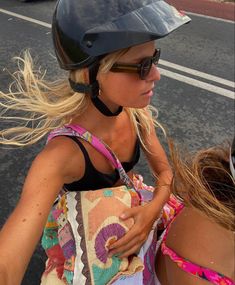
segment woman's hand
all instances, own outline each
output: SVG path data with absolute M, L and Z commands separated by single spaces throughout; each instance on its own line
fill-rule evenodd
M 109 256 L 117 255 L 121 258 L 130 256 L 130 255 L 138 253 L 141 247 L 146 240 L 152 228 L 153 224 L 157 218 L 160 213 L 160 208 L 158 211 L 155 206 L 154 208 L 150 201 L 150 203 L 143 206 L 138 206 L 127 210 L 118 217 L 123 221 L 129 218 L 134 218 L 134 224 L 130 230 L 121 238 L 110 246 L 109 247 Z

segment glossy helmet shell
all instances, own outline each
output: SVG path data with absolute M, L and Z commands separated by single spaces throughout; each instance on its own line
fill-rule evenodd
M 180 13 L 173 7 L 162 0 L 66 0 L 58 0 L 53 17 L 52 30 L 55 52 L 61 68 L 71 70 L 85 67 L 90 65 L 106 55 L 117 50 L 133 46 L 164 37 L 182 25 L 190 21 L 190 18 Z

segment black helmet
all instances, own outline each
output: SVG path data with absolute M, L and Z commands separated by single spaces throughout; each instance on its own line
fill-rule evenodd
M 161 38 L 167 35 L 182 25 L 190 21 L 189 17 L 180 13 L 173 7 L 162 0 L 58 0 L 54 14 L 52 26 L 53 40 L 56 54 L 61 68 L 68 70 L 77 69 L 91 65 L 102 57 L 111 52 Z

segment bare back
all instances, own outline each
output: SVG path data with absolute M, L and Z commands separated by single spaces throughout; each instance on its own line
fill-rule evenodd
M 197 210 L 189 208 L 185 208 L 175 219 L 170 228 L 166 241 L 166 245 L 173 250 L 180 256 L 194 263 L 221 273 L 234 280 L 234 233 L 227 230 L 214 222 L 202 213 Z M 190 285 L 205 285 L 209 282 L 198 278 L 182 270 L 168 256 L 164 256 L 159 250 L 157 257 L 156 264 L 156 269 L 157 275 L 162 285 L 177 285 L 181 284 Z

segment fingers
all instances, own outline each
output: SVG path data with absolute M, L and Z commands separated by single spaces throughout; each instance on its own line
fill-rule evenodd
M 146 235 L 144 233 L 138 234 L 136 234 L 136 230 L 130 230 L 126 235 L 116 242 L 110 246 L 109 256 L 116 255 L 120 256 L 120 258 L 125 257 L 126 257 L 139 251 L 140 248 L 146 239 Z
M 131 208 L 129 209 L 124 211 L 119 217 L 120 219 L 125 220 L 129 218 L 134 218 L 134 217 L 139 211 L 139 207 L 133 207 L 135 208 Z
M 120 243 L 118 244 L 115 243 L 115 247 L 112 247 L 109 252 L 109 256 L 116 255 L 116 254 L 121 255 L 119 254 L 123 255 L 126 251 L 128 251 L 135 246 L 137 241 L 135 240 L 137 239 L 133 239 L 128 242 L 122 242 L 121 238 L 118 242 Z M 125 238 L 124 236 L 123 240 Z
M 120 257 L 121 258 L 126 257 L 139 251 L 139 250 L 147 238 L 148 235 L 151 229 L 152 223 L 148 221 L 149 216 L 144 207 L 135 207 L 125 211 L 120 215 L 120 219 L 125 220 L 129 218 L 133 218 L 134 220 L 134 224 L 132 228 L 120 239 L 109 246 L 109 256 L 116 255 Z
M 141 246 L 136 245 L 136 246 L 133 247 L 129 250 L 123 253 L 118 257 L 123 258 L 124 258 L 134 254 L 138 254 Z

